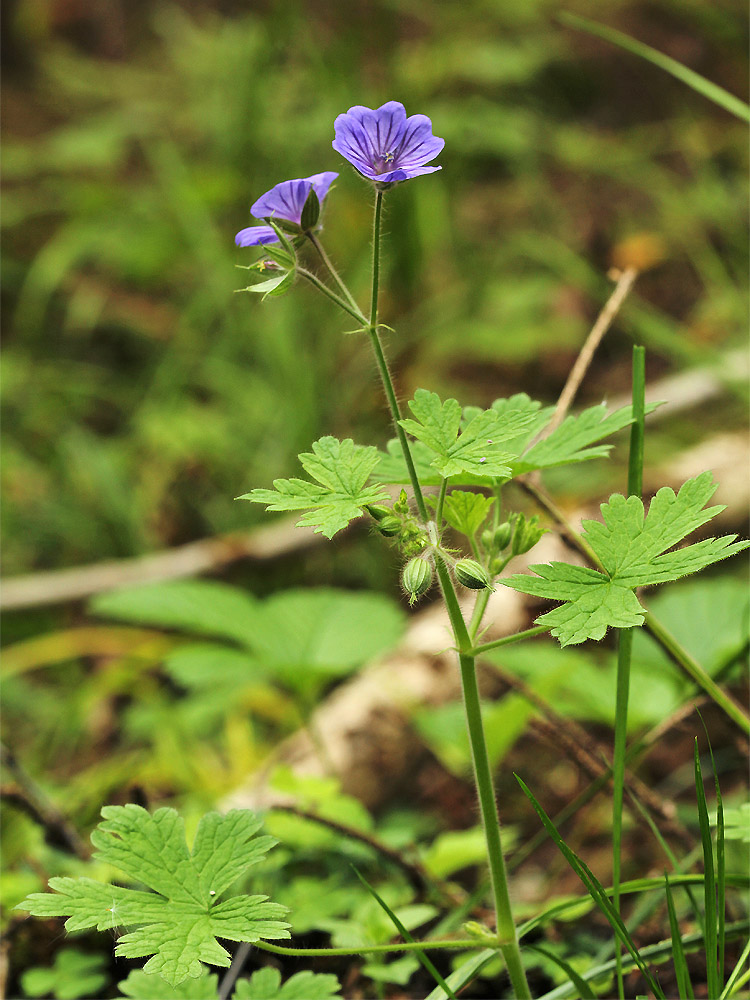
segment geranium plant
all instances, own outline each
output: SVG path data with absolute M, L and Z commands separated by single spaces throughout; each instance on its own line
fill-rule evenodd
M 464 937 L 417 942 L 387 902 L 371 891 L 406 941 L 361 950 L 415 951 L 438 983 L 431 997 L 453 997 L 491 958 L 501 954 L 515 998 L 531 998 L 521 938 L 530 930 L 514 919 L 492 771 L 483 724 L 476 670 L 477 657 L 493 648 L 550 632 L 563 646 L 601 638 L 612 628 L 620 635 L 614 774 L 613 845 L 614 887 L 608 893 L 563 841 L 530 790 L 521 785 L 630 957 L 616 960 L 621 990 L 623 962 L 639 968 L 655 997 L 665 994 L 620 916 L 619 862 L 630 647 L 633 631 L 644 623 L 740 727 L 748 729 L 746 713 L 709 679 L 647 610 L 636 591 L 680 578 L 742 551 L 749 544 L 732 535 L 674 548 L 722 508 L 706 506 L 716 488 L 708 472 L 688 481 L 676 493 L 665 486 L 645 507 L 640 495 L 644 413 L 643 350 L 634 354 L 633 404 L 611 412 L 599 405 L 560 420 L 550 408 L 521 393 L 482 409 L 420 388 L 402 411 L 387 362 L 379 304 L 383 204 L 391 187 L 441 170 L 433 161 L 445 146 L 425 114 L 407 115 L 403 104 L 391 100 L 375 110 L 356 105 L 335 119 L 333 146 L 368 183 L 374 207 L 370 302 L 362 308 L 325 252 L 319 233 L 320 211 L 338 174 L 329 170 L 278 184 L 252 204 L 252 215 L 262 223 L 239 231 L 235 241 L 240 248 L 261 248 L 262 258 L 246 266 L 262 279 L 243 290 L 268 296 L 288 292 L 300 277 L 357 323 L 357 331 L 373 351 L 396 436 L 386 450 L 325 435 L 299 458 L 306 477 L 278 479 L 241 497 L 275 511 L 303 511 L 299 522 L 330 538 L 358 517 L 367 520 L 399 556 L 405 597 L 413 605 L 437 584 L 449 618 L 461 684 L 489 870 L 493 919 L 467 928 Z M 220 898 L 235 878 L 273 846 L 270 838 L 255 837 L 259 825 L 248 813 L 212 814 L 201 823 L 191 852 L 175 813 L 161 809 L 153 817 L 134 806 L 104 809 L 104 822 L 93 838 L 101 856 L 151 891 L 128 889 L 85 880 L 57 879 L 49 884 L 56 894 L 34 894 L 22 904 L 34 914 L 68 916 L 70 928 L 125 926 L 117 951 L 126 956 L 151 956 L 144 971 L 159 974 L 175 987 L 191 977 L 208 978 L 200 963 L 226 967 L 231 958 L 216 938 L 247 942 L 280 954 L 340 954 L 347 949 L 294 949 L 268 942 L 288 935 L 283 909 L 262 896 Z M 632 429 L 627 497 L 615 492 L 575 540 L 590 566 L 553 562 L 532 565 L 533 574 L 500 575 L 510 561 L 534 548 L 545 529 L 539 520 L 505 508 L 503 489 L 511 481 L 550 467 L 589 461 L 607 455 L 606 437 L 628 426 Z M 534 627 L 492 642 L 481 641 L 489 594 L 501 585 L 559 603 L 539 616 Z M 445 980 L 424 953 L 442 948 L 466 948 L 477 954 L 455 974 Z M 237 995 L 299 996 L 293 980 L 281 988 L 279 975 L 269 973 L 262 988 L 257 975 Z M 582 996 L 593 996 L 587 981 L 565 960 L 545 952 Z M 306 995 L 333 996 L 335 983 L 305 980 Z M 320 260 L 320 272 L 302 265 L 298 250 L 309 242 Z M 722 989 L 714 950 L 711 983 Z M 463 611 L 468 595 L 475 595 L 469 615 Z M 718 917 L 706 902 L 706 922 Z M 528 952 L 536 961 L 540 948 L 531 945 Z M 703 856 L 708 872 L 711 841 Z

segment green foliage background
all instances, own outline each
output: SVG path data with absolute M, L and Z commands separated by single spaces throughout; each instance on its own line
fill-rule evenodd
M 369 357 L 356 337 L 340 337 L 345 325 L 307 289 L 265 305 L 232 294 L 253 251 L 236 251 L 232 236 L 249 222 L 249 204 L 277 181 L 326 169 L 342 171 L 326 212 L 326 242 L 354 288 L 366 295 L 370 216 L 369 191 L 330 147 L 333 118 L 352 104 L 403 100 L 409 113 L 426 112 L 446 142 L 440 174 L 393 191 L 388 209 L 383 317 L 399 331 L 390 341 L 404 399 L 421 383 L 479 405 L 519 388 L 552 401 L 609 285 L 609 265 L 661 259 L 644 277 L 585 390 L 593 401 L 627 384 L 617 360 L 629 356 L 629 335 L 646 343 L 652 372 L 712 359 L 717 349 L 743 341 L 746 264 L 743 125 L 678 82 L 632 56 L 556 23 L 557 2 L 437 4 L 376 0 L 364 6 L 331 3 L 113 3 L 89 10 L 48 1 L 6 5 L 4 117 L 4 481 L 5 573 L 13 573 L 129 555 L 258 522 L 266 515 L 232 498 L 294 469 L 294 456 L 324 432 L 379 444 L 389 435 Z M 745 18 L 739 4 L 655 0 L 649 3 L 573 0 L 563 6 L 630 32 L 744 97 Z

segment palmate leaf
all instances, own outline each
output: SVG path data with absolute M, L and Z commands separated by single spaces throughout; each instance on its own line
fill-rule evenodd
M 647 517 L 640 498 L 614 495 L 601 507 L 603 522 L 584 521 L 584 534 L 604 567 L 604 572 L 559 562 L 530 566 L 536 576 L 516 575 L 498 582 L 521 592 L 566 602 L 537 619 L 537 624 L 547 625 L 563 646 L 603 637 L 608 627 L 628 628 L 642 624 L 645 612 L 634 592 L 635 588 L 676 580 L 744 550 L 750 542 L 735 541 L 736 535 L 708 539 L 670 552 L 665 551 L 725 508 L 719 506 L 703 509 L 717 488 L 709 471 L 684 484 L 677 495 L 668 487 L 660 489 L 651 502 Z
M 401 427 L 433 451 L 432 464 L 444 478 L 468 473 L 473 475 L 508 478 L 512 472 L 507 462 L 516 455 L 504 445 L 516 438 L 532 424 L 533 414 L 528 408 L 509 408 L 502 414 L 496 409 L 470 411 L 467 421 L 462 421 L 463 412 L 459 403 L 453 398 L 443 402 L 437 394 L 424 389 L 418 389 L 409 405 L 415 419 L 408 418 L 400 421 Z
M 289 937 L 288 924 L 282 920 L 287 908 L 267 901 L 267 896 L 236 896 L 220 902 L 221 895 L 247 869 L 263 859 L 276 840 L 269 836 L 255 837 L 261 823 L 249 810 L 233 810 L 226 814 L 208 813 L 200 821 L 191 853 L 187 847 L 182 819 L 170 808 L 161 808 L 152 815 L 137 805 L 103 807 L 103 820 L 91 836 L 98 858 L 120 869 L 125 875 L 155 890 L 150 892 L 101 883 L 87 878 L 51 878 L 49 884 L 54 893 L 32 893 L 19 907 L 39 916 L 67 916 L 66 930 L 135 928 L 119 938 L 115 953 L 129 958 L 152 956 L 143 968 L 145 973 L 158 973 L 172 986 L 202 973 L 201 961 L 215 966 L 230 966 L 230 954 L 216 939 L 248 942 Z
M 606 404 L 602 403 L 584 410 L 580 414 L 567 416 L 555 430 L 522 453 L 518 459 L 511 463 L 513 476 L 549 467 L 560 466 L 607 456 L 612 448 L 611 444 L 593 444 L 633 423 L 632 407 L 628 405 L 608 414 Z M 542 413 L 548 416 L 543 426 L 547 425 L 554 412 L 554 408 L 549 408 Z M 653 403 L 647 406 L 645 412 L 651 413 L 659 404 Z
M 238 980 L 234 994 L 235 1000 L 332 1000 L 340 995 L 340 985 L 336 976 L 332 974 L 316 973 L 306 970 L 293 975 L 282 984 L 280 971 L 268 966 L 258 970 L 248 979 Z
M 463 472 L 450 472 L 452 485 L 491 486 L 522 474 L 540 469 L 571 464 L 607 456 L 613 445 L 596 443 L 632 423 L 632 406 L 625 406 L 607 415 L 605 403 L 591 407 L 576 416 L 570 415 L 547 437 L 533 443 L 553 418 L 555 407 L 544 407 L 524 394 L 517 394 L 507 399 L 496 400 L 487 412 L 475 407 L 464 407 L 459 423 L 460 437 L 450 439 L 455 424 L 456 402 L 448 400 L 443 404 L 435 394 L 427 393 L 433 399 L 425 400 L 428 415 L 420 421 L 424 429 L 417 433 L 420 424 L 416 421 L 401 422 L 417 439 L 411 448 L 420 481 L 424 485 L 440 484 L 446 461 L 469 457 Z M 397 441 L 392 441 L 373 478 L 382 483 L 406 484 L 410 481 Z M 490 424 L 494 419 L 500 428 L 474 439 L 475 450 L 471 448 L 471 439 L 465 436 L 473 421 L 480 418 Z M 500 446 L 503 450 L 492 460 L 487 448 Z M 442 448 L 443 461 L 435 459 L 435 451 Z M 650 412 L 659 404 L 648 404 L 645 412 Z M 487 430 L 480 421 L 473 430 Z M 492 446 L 482 447 L 488 440 L 492 441 Z M 452 447 L 458 455 L 449 454 Z M 481 416 L 492 413 L 495 417 Z
M 375 447 L 355 445 L 350 438 L 342 441 L 327 435 L 314 443 L 312 453 L 303 453 L 299 457 L 304 469 L 316 482 L 311 482 L 299 479 L 278 479 L 274 481 L 274 490 L 256 489 L 238 498 L 266 504 L 269 511 L 310 510 L 296 523 L 312 527 L 329 538 L 361 514 L 365 505 L 383 503 L 390 495 L 379 486 L 365 486 L 380 457 Z
M 476 533 L 486 519 L 495 501 L 495 497 L 486 497 L 480 493 L 468 492 L 460 490 L 454 490 L 445 497 L 444 516 L 447 523 L 456 530 L 470 538 Z

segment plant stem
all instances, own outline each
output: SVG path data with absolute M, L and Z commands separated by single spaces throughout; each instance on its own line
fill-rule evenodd
M 497 928 L 499 945 L 510 977 L 516 1000 L 530 1000 L 530 993 L 521 957 L 517 934 L 510 903 L 506 868 L 502 850 L 501 833 L 492 776 L 484 733 L 474 656 L 459 652 L 459 659 L 465 708 L 477 789 L 488 852 L 490 872 L 497 917 Z
M 612 848 L 613 852 L 613 903 L 616 913 L 620 914 L 620 892 L 623 803 L 627 741 L 627 721 L 631 663 L 634 628 L 619 630 L 616 691 L 615 724 L 613 762 Z M 639 345 L 633 347 L 632 397 L 633 421 L 631 429 L 628 470 L 628 494 L 641 498 L 644 449 L 645 385 L 645 349 Z M 618 939 L 615 953 L 618 996 L 624 1000 L 624 982 L 622 970 L 622 949 Z
M 463 939 L 431 940 L 425 940 L 414 942 L 372 945 L 363 944 L 355 947 L 313 948 L 294 948 L 276 945 L 264 940 L 260 940 L 254 943 L 255 947 L 276 954 L 292 956 L 338 956 L 376 953 L 407 952 L 422 950 L 459 949 L 475 949 L 479 946 L 490 947 L 489 941 L 484 939 L 470 938 Z
M 321 243 L 313 232 L 307 231 L 306 235 L 318 253 L 334 281 L 350 305 L 360 313 L 359 306 L 346 285 L 337 272 Z
M 543 634 L 549 631 L 547 626 L 538 625 L 517 633 L 499 638 L 474 647 L 469 651 L 472 655 L 477 656 L 494 649 Z
M 460 667 L 465 709 L 476 783 L 487 847 L 489 865 L 497 918 L 498 945 L 503 955 L 517 1000 L 530 1000 L 531 996 L 526 979 L 510 903 L 506 870 L 502 850 L 499 819 L 482 720 L 474 657 L 470 651 L 471 641 L 445 557 L 438 551 L 436 561 L 436 570 L 456 642 Z M 405 433 L 400 424 L 400 410 L 378 332 L 378 300 L 380 265 L 380 245 L 383 190 L 377 190 L 374 213 L 373 236 L 372 290 L 369 332 L 386 395 L 412 485 L 419 514 L 425 523 L 428 519 L 426 506 Z M 444 495 L 445 481 L 440 490 Z
M 447 488 L 447 478 L 443 477 L 441 480 L 438 498 L 436 506 L 435 519 L 438 532 L 441 530 L 443 518 L 443 512 Z
M 377 190 L 374 215 L 373 234 L 372 284 L 370 320 L 368 330 L 382 382 L 399 442 L 407 468 L 420 518 L 425 523 L 429 520 L 426 505 L 405 433 L 400 424 L 401 414 L 390 373 L 378 332 L 378 303 L 380 260 L 380 244 L 383 190 Z
M 297 267 L 297 274 L 309 281 L 320 291 L 356 320 L 362 324 L 363 328 L 367 326 L 367 321 L 354 302 L 354 309 L 343 299 L 339 296 L 315 275 L 303 267 Z

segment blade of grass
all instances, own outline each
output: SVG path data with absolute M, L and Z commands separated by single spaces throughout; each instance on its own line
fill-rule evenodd
M 679 1000 L 694 1000 L 694 994 L 683 949 L 681 936 L 668 875 L 665 872 L 665 886 L 668 912 L 674 955 L 673 959 L 679 994 Z
M 571 982 L 576 988 L 582 1000 L 596 1000 L 596 996 L 593 992 L 591 988 L 581 976 L 573 969 L 571 965 L 558 956 L 537 945 L 526 944 L 526 949 L 536 952 L 559 966 L 565 973 Z
M 450 988 L 457 992 L 470 984 L 490 961 L 497 957 L 498 951 L 494 949 L 484 949 L 468 960 L 449 976 L 446 981 Z M 426 998 L 426 1000 L 444 1000 L 453 995 L 445 992 L 441 987 L 436 987 Z
M 645 946 L 640 950 L 642 958 L 654 963 L 665 962 L 672 958 L 673 948 L 671 938 L 652 945 Z M 589 983 L 611 974 L 615 968 L 615 960 L 611 959 L 582 973 L 581 977 Z M 727 940 L 746 939 L 750 926 L 750 921 L 744 920 L 728 925 L 727 930 Z M 702 933 L 696 932 L 682 936 L 683 947 L 687 952 L 696 950 L 703 944 L 704 938 Z M 571 983 L 564 983 L 536 1000 L 562 1000 L 570 995 Z M 629 972 L 634 970 L 636 966 L 634 962 L 626 960 L 624 971 Z
M 352 866 L 355 873 L 360 881 L 386 913 L 403 938 L 409 942 L 414 943 L 414 939 L 400 920 L 383 899 L 354 866 Z M 416 956 L 423 966 L 445 992 L 446 996 L 452 1000 L 457 1000 L 453 991 L 428 957 L 421 951 L 415 951 Z
M 632 956 L 639 970 L 647 980 L 650 988 L 660 1000 L 665 1000 L 664 993 L 645 965 L 628 930 L 610 901 L 604 888 L 588 867 L 562 839 L 555 827 L 533 794 L 519 776 L 515 775 L 516 779 L 537 813 L 550 836 L 556 844 L 572 869 L 578 876 L 611 926 L 613 930 Z
M 717 959 L 717 910 L 715 873 L 712 841 L 698 746 L 696 738 L 694 750 L 695 783 L 704 865 L 705 936 L 705 941 L 708 993 L 709 997 L 718 997 L 721 992 Z
M 750 122 L 750 107 L 744 101 L 680 63 L 655 49 L 617 30 L 572 13 L 564 12 L 558 15 L 558 20 L 565 25 L 593 34 L 649 62 L 673 76 L 709 100 L 723 108 L 743 121 Z
M 748 940 L 741 954 L 735 967 L 729 977 L 719 1000 L 726 1000 L 734 994 L 750 977 L 750 969 L 743 972 L 743 968 L 750 957 L 750 940 Z
M 726 916 L 725 891 L 726 874 L 725 867 L 725 840 L 723 804 L 713 752 L 705 721 L 699 711 L 699 715 L 706 735 L 712 767 L 716 799 L 717 832 L 716 843 L 717 932 L 718 944 L 718 965 L 719 987 L 723 987 L 723 975 L 725 951 L 725 920 Z
M 543 926 L 558 915 L 565 914 L 568 910 L 580 907 L 586 895 L 554 903 L 540 913 L 521 924 L 518 929 L 519 938 L 524 938 L 537 928 Z M 621 895 L 639 893 L 664 888 L 661 876 L 631 880 L 621 884 Z M 671 879 L 671 887 L 684 886 L 702 886 L 704 882 L 704 874 L 672 874 Z M 750 890 L 750 879 L 745 875 L 731 874 L 726 877 L 726 884 L 746 893 Z M 606 896 L 611 896 L 613 890 L 605 889 Z M 704 932 L 701 928 L 701 938 Z

